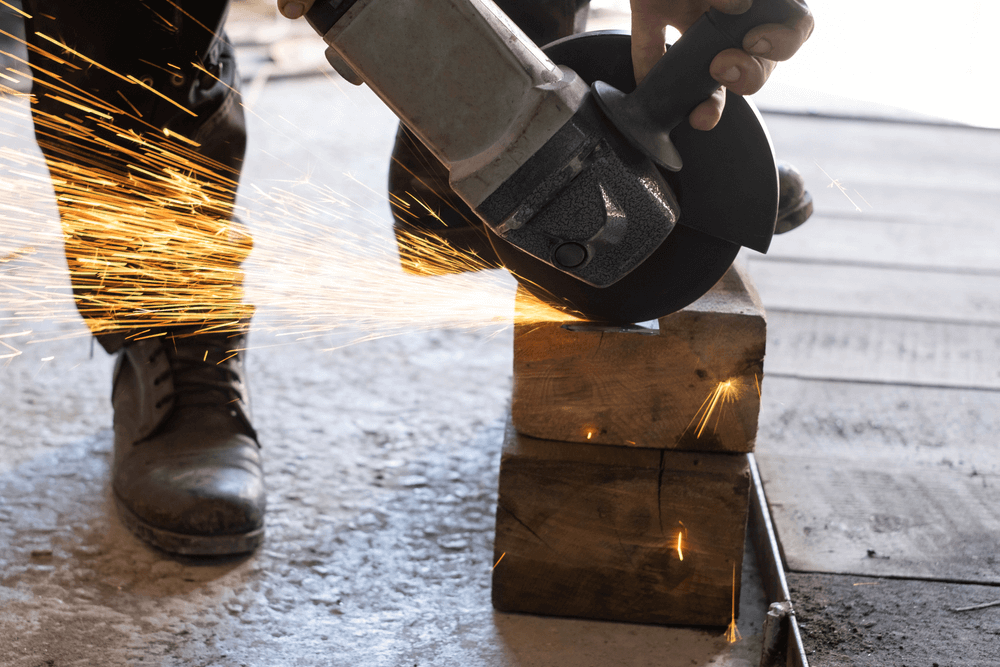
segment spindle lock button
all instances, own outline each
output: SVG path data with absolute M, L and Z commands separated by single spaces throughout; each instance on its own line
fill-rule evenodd
M 554 256 L 555 261 L 560 265 L 567 268 L 574 268 L 580 266 L 587 258 L 587 251 L 585 247 L 580 244 L 573 242 L 567 242 L 560 245 L 556 250 Z

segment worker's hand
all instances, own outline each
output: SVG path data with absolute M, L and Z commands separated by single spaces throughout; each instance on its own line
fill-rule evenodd
M 689 116 L 689 122 L 695 129 L 710 130 L 718 123 L 723 111 L 727 88 L 741 95 L 754 94 L 763 86 L 777 62 L 791 58 L 812 33 L 814 22 L 804 0 L 792 0 L 802 7 L 805 15 L 793 25 L 767 24 L 753 29 L 745 37 L 742 49 L 727 49 L 718 54 L 711 63 L 710 73 L 722 86 L 712 97 L 696 107 Z M 632 53 L 636 82 L 641 81 L 665 52 L 665 28 L 671 26 L 683 33 L 704 13 L 712 7 L 725 13 L 736 14 L 745 12 L 752 4 L 751 0 L 630 0 L 632 12 Z
M 280 13 L 287 18 L 292 19 L 296 19 L 305 15 L 314 3 L 314 0 L 277 0 L 277 5 Z

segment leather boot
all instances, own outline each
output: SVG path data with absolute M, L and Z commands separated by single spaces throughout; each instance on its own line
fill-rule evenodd
M 265 496 L 259 443 L 251 425 L 243 359 L 244 335 L 208 334 L 183 335 L 169 332 L 129 343 L 119 352 L 113 385 L 115 452 L 112 476 L 114 497 L 122 520 L 131 531 L 149 543 L 168 552 L 187 555 L 229 555 L 250 552 L 261 544 L 264 533 Z
M 779 161 L 778 165 L 779 181 L 779 205 L 775 230 L 775 234 L 785 233 L 802 225 L 813 214 L 813 200 L 809 192 L 805 190 L 804 180 L 800 172 L 792 165 L 786 162 Z

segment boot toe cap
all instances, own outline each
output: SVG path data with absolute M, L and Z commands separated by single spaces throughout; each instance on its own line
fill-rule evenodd
M 167 458 L 161 453 L 153 460 L 145 460 L 141 453 L 119 467 L 114 486 L 116 500 L 128 527 L 156 546 L 171 552 L 190 554 L 223 554 L 253 550 L 262 540 L 264 522 L 265 494 L 256 443 L 238 434 L 215 446 L 192 451 L 175 451 Z M 246 442 L 228 442 L 235 438 Z

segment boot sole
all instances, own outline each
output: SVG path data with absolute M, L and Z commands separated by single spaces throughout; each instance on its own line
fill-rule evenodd
M 212 535 L 208 536 L 181 534 L 151 526 L 136 515 L 116 496 L 115 501 L 119 516 L 125 526 L 139 538 L 157 548 L 170 553 L 188 556 L 229 556 L 248 553 L 254 551 L 263 543 L 265 527 L 246 533 L 227 535 Z

